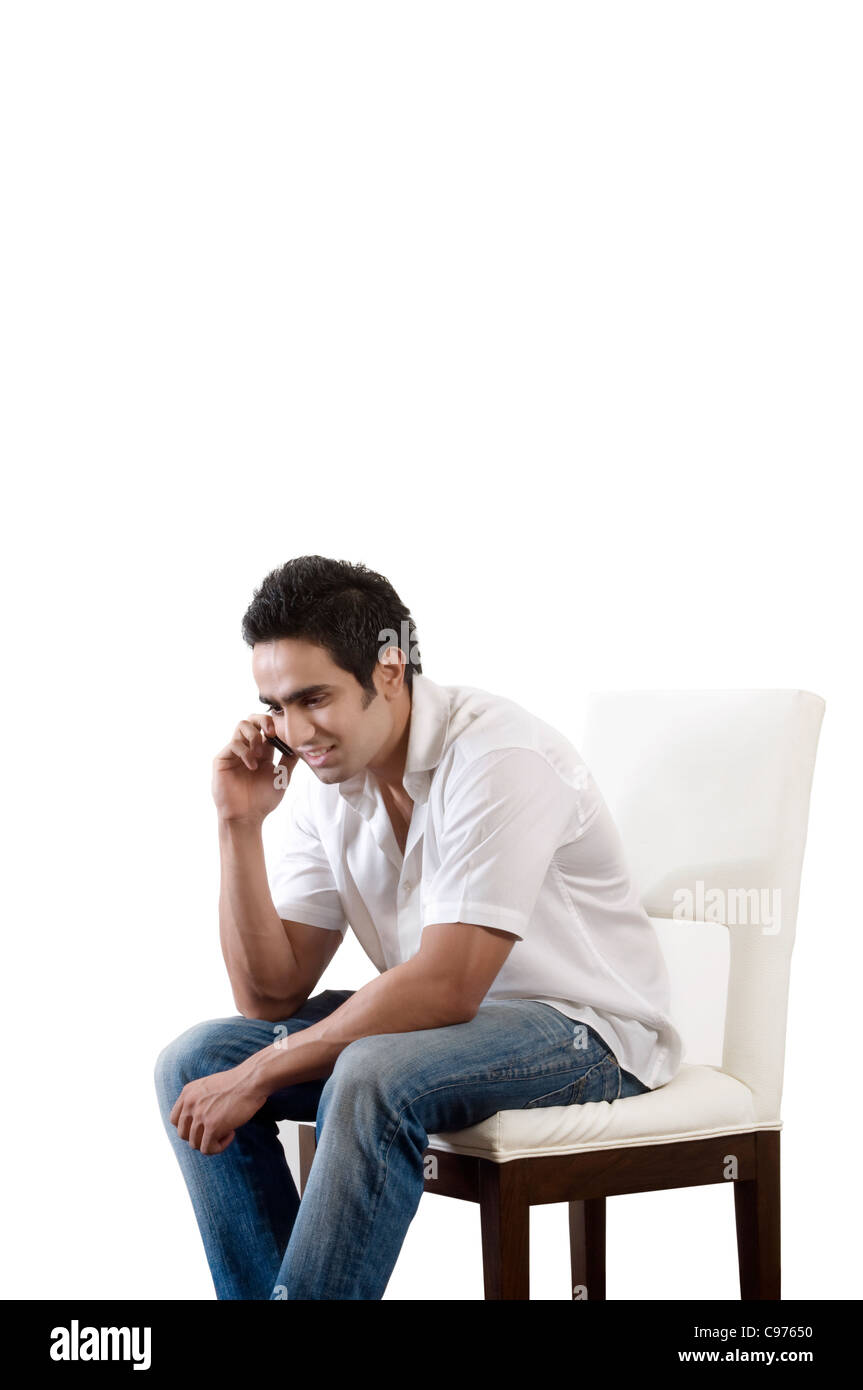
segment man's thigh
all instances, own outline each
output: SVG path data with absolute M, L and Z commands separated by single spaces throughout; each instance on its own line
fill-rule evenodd
M 461 1024 L 402 1033 L 372 1035 L 352 1042 L 339 1056 L 332 1078 L 334 1085 L 360 1085 L 374 1089 L 390 1115 L 410 1107 L 428 1132 L 464 1128 L 502 1110 L 565 1105 L 618 1098 L 622 1072 L 612 1051 L 588 1024 L 571 1020 L 552 1007 L 537 1001 L 518 999 L 483 1003 L 473 1019 Z

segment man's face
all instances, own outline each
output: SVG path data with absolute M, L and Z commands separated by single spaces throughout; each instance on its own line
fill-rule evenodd
M 304 640 L 287 638 L 253 645 L 252 667 L 259 694 L 272 714 L 278 736 L 309 765 L 322 782 L 341 783 L 371 764 L 392 735 L 392 704 L 379 693 L 366 707 L 368 696 L 354 676 L 334 663 L 324 648 Z M 307 756 L 313 751 L 332 745 L 332 750 L 320 765 Z M 377 667 L 373 677 L 378 691 L 385 689 Z

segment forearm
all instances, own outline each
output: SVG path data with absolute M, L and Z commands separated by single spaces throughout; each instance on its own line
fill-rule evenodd
M 426 965 L 418 966 L 416 957 L 388 970 L 360 989 L 331 1014 L 310 1027 L 288 1035 L 251 1057 L 241 1065 L 266 1095 L 289 1084 L 329 1077 L 342 1050 L 352 1041 L 371 1034 L 394 1033 L 441 1027 L 468 1021 L 472 1015 L 453 998 L 452 981 L 431 976 Z
M 274 907 L 268 884 L 261 827 L 237 822 L 226 822 L 219 819 L 221 874 L 219 906 L 220 936 L 223 955 L 237 1006 L 253 1011 L 257 1004 L 272 998 L 289 999 L 297 989 L 297 963 L 282 923 Z

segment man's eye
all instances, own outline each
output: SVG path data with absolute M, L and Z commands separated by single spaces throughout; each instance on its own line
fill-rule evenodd
M 307 705 L 315 705 L 323 701 L 325 697 L 320 696 L 318 697 L 309 697 L 303 702 Z M 274 705 L 270 705 L 266 707 L 271 714 L 281 714 L 282 710 L 281 707 Z

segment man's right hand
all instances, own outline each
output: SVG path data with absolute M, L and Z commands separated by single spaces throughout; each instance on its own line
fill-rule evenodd
M 273 717 L 257 710 L 239 723 L 230 742 L 214 759 L 212 791 L 220 820 L 227 822 L 261 823 L 281 802 L 287 783 L 298 760 L 296 756 L 280 755 L 277 766 L 285 768 L 286 772 L 276 780 L 277 775 L 273 761 L 273 754 L 278 751 L 266 741 L 266 735 L 276 735 Z

